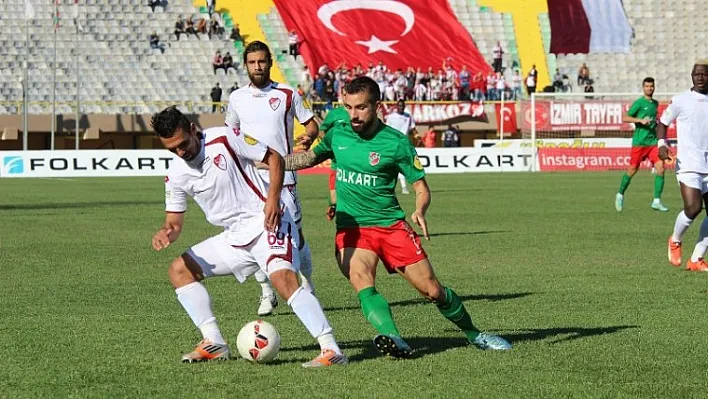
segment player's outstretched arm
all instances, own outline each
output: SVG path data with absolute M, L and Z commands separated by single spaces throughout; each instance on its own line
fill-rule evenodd
M 160 251 L 168 247 L 173 242 L 177 240 L 181 232 L 184 220 L 184 213 L 167 212 L 164 224 L 155 234 L 152 239 L 152 246 L 155 251 Z
M 411 216 L 412 221 L 421 227 L 424 236 L 426 240 L 430 239 L 425 218 L 425 215 L 431 202 L 431 195 L 429 187 L 426 180 L 423 178 L 418 180 L 412 184 L 416 194 L 416 209 Z
M 280 224 L 280 195 L 283 187 L 284 173 L 284 160 L 282 156 L 269 147 L 262 162 L 268 166 L 269 174 L 269 191 L 264 210 L 265 216 L 265 228 L 269 231 L 277 231 Z
M 310 151 L 301 152 L 290 154 L 284 157 L 285 161 L 285 170 L 294 171 L 308 168 L 316 165 L 330 158 L 328 154 L 324 153 L 317 155 L 314 151 L 310 150 Z

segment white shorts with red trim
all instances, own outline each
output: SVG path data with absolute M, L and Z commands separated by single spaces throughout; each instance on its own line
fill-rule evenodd
M 282 221 L 277 233 L 265 231 L 259 235 L 250 243 L 244 246 L 231 246 L 226 239 L 226 233 L 222 233 L 201 242 L 188 249 L 186 253 L 196 261 L 201 268 L 205 278 L 217 276 L 234 275 L 239 282 L 244 282 L 250 276 L 260 269 L 269 276 L 276 271 L 285 270 L 299 271 L 299 263 L 298 248 L 299 236 L 297 227 L 291 221 Z

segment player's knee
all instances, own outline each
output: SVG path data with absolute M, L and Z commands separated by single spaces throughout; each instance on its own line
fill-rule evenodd
M 701 213 L 702 207 L 700 203 L 696 204 L 690 204 L 689 206 L 685 207 L 684 212 L 686 216 L 690 219 L 694 219 Z
M 282 269 L 284 270 L 279 270 L 273 273 L 269 276 L 271 283 L 275 289 L 282 298 L 288 299 L 296 291 L 299 286 L 298 280 L 296 275 L 294 271 L 287 269 Z
M 422 291 L 424 297 L 428 300 L 432 302 L 440 302 L 442 298 L 443 303 L 445 294 L 444 289 L 438 282 L 434 280 L 429 280 Z
M 374 280 L 374 276 L 367 270 L 351 270 L 350 268 L 349 273 L 349 279 L 352 285 L 356 287 L 361 286 L 373 285 Z
M 628 170 L 627 169 L 627 174 L 631 177 L 632 177 L 636 174 L 638 170 L 636 166 L 630 166 Z
M 182 257 L 176 257 L 170 265 L 168 272 L 169 279 L 172 284 L 174 288 L 178 288 L 196 281 L 195 277 L 191 273 Z

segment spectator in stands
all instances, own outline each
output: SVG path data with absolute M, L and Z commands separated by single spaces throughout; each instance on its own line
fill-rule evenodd
M 181 14 L 180 14 L 177 19 L 175 23 L 175 28 L 174 33 L 176 37 L 176 40 L 179 41 L 179 38 L 181 34 L 185 34 L 186 33 L 185 28 L 185 22 Z
M 578 86 L 582 86 L 585 85 L 586 81 L 590 80 L 590 71 L 586 64 L 587 63 L 583 63 L 579 69 L 578 74 L 577 80 Z
M 427 89 L 425 85 L 421 82 L 423 81 L 418 81 L 418 82 L 415 87 L 414 92 L 415 90 L 414 99 L 417 101 L 425 101 L 427 93 Z
M 212 18 L 209 24 L 208 31 L 208 35 L 211 40 L 212 35 L 217 35 L 220 39 L 224 32 L 224 28 L 220 26 L 217 18 Z
M 210 94 L 212 102 L 212 113 L 215 113 L 218 107 L 220 111 L 220 113 L 222 109 L 220 103 L 222 99 L 222 89 L 220 88 L 220 84 L 217 82 L 215 86 L 212 89 Z
M 460 99 L 464 101 L 470 99 L 470 75 L 465 65 L 463 65 L 461 70 L 458 76 L 460 84 Z
M 499 40 L 496 45 L 493 49 L 493 64 L 494 72 L 502 72 L 502 66 L 503 54 L 504 52 L 502 48 L 501 43 Z
M 492 71 L 487 75 L 486 80 L 486 100 L 491 101 L 497 101 L 496 80 L 495 75 Z
M 229 95 L 235 91 L 239 89 L 239 85 L 238 82 L 235 82 L 233 86 L 229 89 Z
M 472 79 L 470 88 L 472 95 L 472 99 L 475 101 L 483 101 L 485 98 L 485 92 L 486 86 L 483 75 L 479 71 Z
M 303 66 L 303 71 L 301 77 L 300 82 L 303 86 L 303 89 L 306 94 L 306 98 L 308 94 L 309 95 L 311 88 L 312 90 L 313 82 L 312 77 L 309 70 L 307 66 Z
M 158 49 L 163 53 L 165 52 L 165 48 L 164 44 L 160 43 L 159 37 L 156 32 L 154 30 L 152 34 L 148 36 L 149 41 L 151 49 Z
M 521 98 L 522 94 L 522 79 L 520 75 L 519 69 L 515 69 L 513 74 L 512 77 L 512 81 L 511 85 L 512 85 L 513 98 L 514 100 L 518 100 Z
M 586 81 L 585 83 L 584 90 L 585 93 L 594 93 L 594 88 L 591 82 L 590 81 Z M 592 99 L 595 97 L 591 96 L 588 96 L 587 99 Z
M 495 90 L 497 98 L 497 100 L 502 100 L 502 99 L 506 100 L 506 89 L 507 87 L 504 75 L 500 72 L 497 72 L 495 76 Z
M 240 28 L 238 24 L 236 23 L 232 29 L 229 39 L 235 42 L 243 42 L 243 39 L 240 33 Z
M 223 58 L 220 51 L 217 51 L 214 56 L 212 64 L 213 64 L 213 69 L 215 75 L 217 70 L 218 69 L 222 69 L 226 72 L 224 65 Z
M 429 125 L 427 130 L 422 139 L 422 145 L 427 148 L 432 148 L 436 147 L 436 133 L 433 125 Z
M 196 27 L 197 32 L 204 34 L 207 34 L 208 32 L 208 24 L 206 19 L 202 18 L 198 20 Z
M 189 16 L 187 19 L 186 23 L 186 27 L 185 31 L 187 35 L 191 34 L 195 35 L 198 40 L 199 36 L 196 30 L 195 25 L 193 20 L 193 16 Z
M 223 68 L 227 74 L 229 69 L 229 68 L 233 68 L 235 73 L 236 71 L 236 67 L 233 62 L 233 58 L 230 53 L 231 52 L 227 52 L 223 58 L 222 60 L 223 62 Z
M 531 70 L 527 76 L 525 83 L 527 89 L 527 93 L 530 97 L 531 94 L 536 92 L 537 76 L 538 72 L 537 72 L 535 64 L 534 63 Z
M 457 129 L 451 124 L 447 128 L 443 133 L 442 138 L 444 147 L 459 147 L 459 137 Z
M 155 8 L 159 5 L 161 5 L 161 1 L 163 0 L 148 0 L 148 5 L 151 9 L 154 14 Z M 164 9 L 164 4 L 163 7 Z
M 295 30 L 291 30 L 288 35 L 289 50 L 289 54 L 293 56 L 296 59 L 299 54 L 299 43 L 298 36 Z
M 558 68 L 556 68 L 556 69 L 553 80 L 553 85 L 557 92 L 558 91 L 562 91 L 563 85 L 563 76 Z

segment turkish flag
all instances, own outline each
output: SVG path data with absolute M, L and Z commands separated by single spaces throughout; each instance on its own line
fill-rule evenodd
M 504 137 L 509 136 L 518 132 L 516 120 L 516 112 L 514 103 L 505 103 L 503 109 L 501 103 L 495 103 L 495 109 L 497 121 L 498 128 L 498 132 L 501 136 L 502 129 L 503 127 Z
M 447 0 L 404 0 L 400 1 L 386 0 L 273 0 L 288 30 L 295 30 L 301 40 L 300 53 L 313 74 L 326 62 L 331 69 L 337 68 L 343 62 L 350 67 L 360 63 L 365 67 L 370 63 L 378 64 L 379 60 L 392 70 L 414 67 L 428 67 L 441 68 L 445 59 L 457 69 L 465 64 L 471 75 L 481 72 L 486 75 L 492 69 L 474 44 L 470 35 L 456 18 Z

